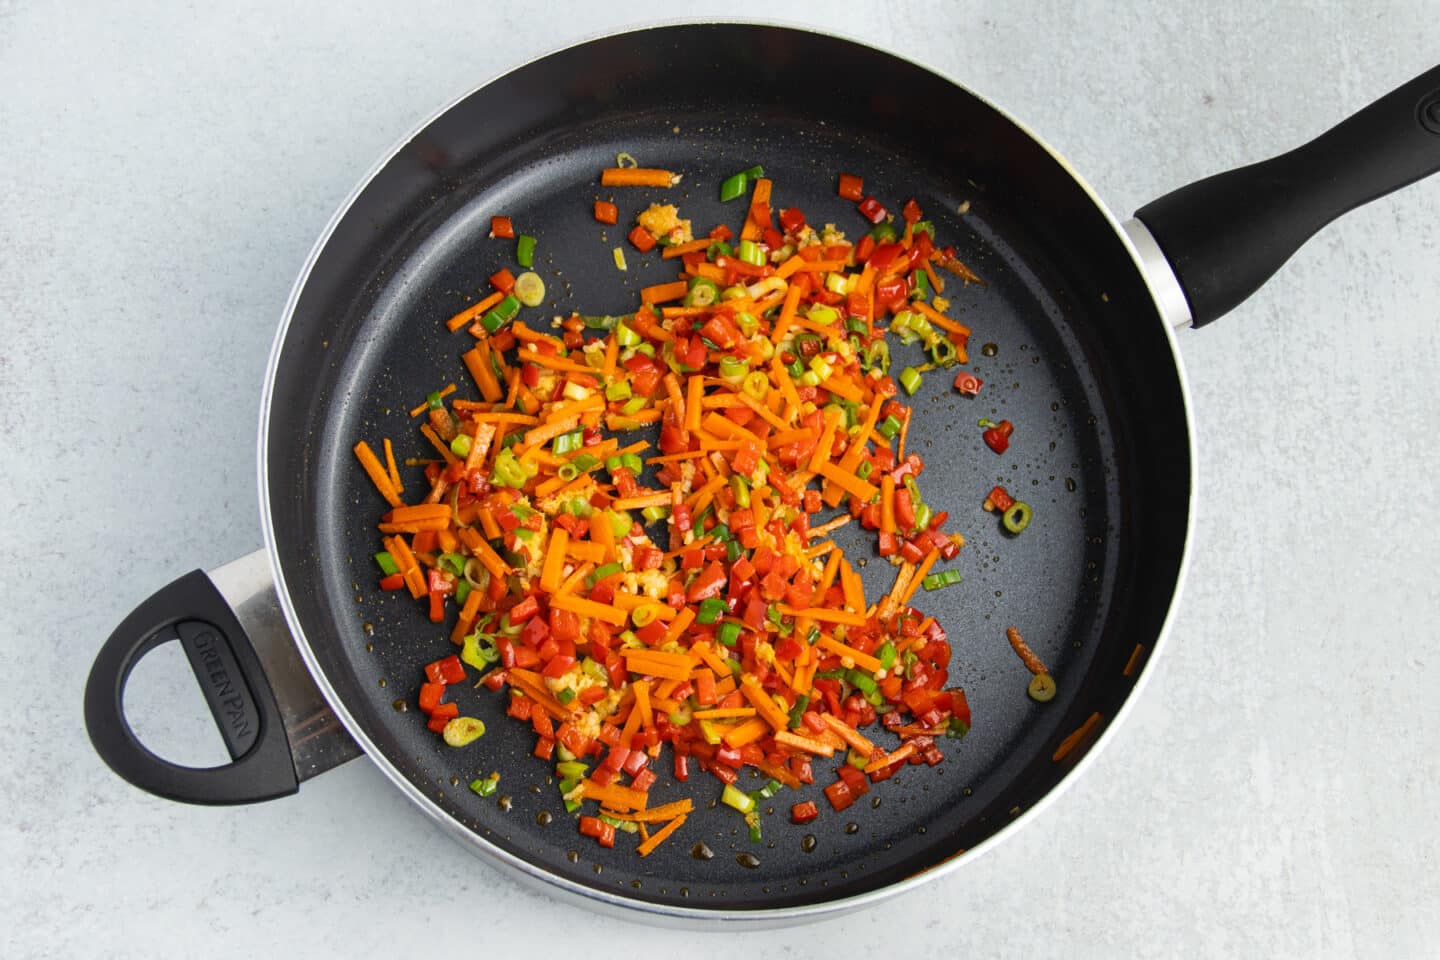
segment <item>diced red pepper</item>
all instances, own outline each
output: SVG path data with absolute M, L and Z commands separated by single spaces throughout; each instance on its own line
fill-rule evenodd
M 442 703 L 437 705 L 431 713 L 431 717 L 432 721 L 439 720 L 442 724 L 448 720 L 458 716 L 459 710 L 458 705 L 454 703 Z
M 427 721 L 426 725 L 429 730 L 436 733 L 442 733 L 450 718 L 443 716 L 436 716 L 432 715 Z
M 907 224 L 913 224 L 921 219 L 921 211 L 915 200 L 912 198 L 907 200 L 902 209 L 902 217 Z
M 540 737 L 537 741 L 535 748 L 532 752 L 535 757 L 544 760 L 550 760 L 553 755 L 556 741 L 550 737 Z
M 508 268 L 503 268 L 490 276 L 489 281 L 496 289 L 505 294 L 509 294 L 513 291 L 515 284 L 515 280 L 514 276 Z
M 418 706 L 424 713 L 432 713 L 440 703 L 445 691 L 445 685 L 440 683 L 427 682 L 421 685 L 418 700 Z
M 606 824 L 597 817 L 591 816 L 581 816 L 579 820 L 579 830 L 580 834 L 588 837 L 597 838 L 601 835 L 603 828 Z
M 496 238 L 513 239 L 515 235 L 513 226 L 510 218 L 503 216 L 492 216 L 491 221 L 490 236 Z
M 989 493 L 986 498 L 994 509 L 1003 512 L 1009 509 L 1014 502 L 1014 500 L 1008 493 L 1004 487 L 996 485 Z
M 612 824 L 601 821 L 601 831 L 597 839 L 600 846 L 613 849 L 615 841 L 615 828 Z
M 842 198 L 856 202 L 862 201 L 863 196 L 863 181 L 861 177 L 845 173 L 840 173 L 837 193 Z
M 986 429 L 982 435 L 984 441 L 996 454 L 1002 454 L 1008 449 L 1010 437 L 1013 431 L 1013 424 L 1007 420 L 1002 420 L 999 424 L 993 427 Z
M 628 240 L 634 247 L 642 253 L 648 252 L 654 248 L 657 242 L 656 237 L 643 227 L 638 225 L 629 232 Z
M 779 219 L 784 231 L 791 234 L 797 233 L 805 224 L 805 217 L 802 211 L 796 206 L 780 211 Z
M 402 573 L 398 573 L 381 578 L 379 582 L 379 589 L 387 591 L 394 591 L 405 587 L 405 579 Z
M 978 377 L 966 371 L 959 371 L 954 381 L 954 388 L 965 396 L 977 396 L 984 382 Z
M 872 196 L 868 196 L 858 203 L 858 212 L 873 224 L 878 224 L 887 218 L 889 212 Z
M 615 204 L 609 202 L 596 200 L 594 203 L 594 216 L 595 220 L 601 223 L 614 225 L 618 220 L 618 209 Z
M 688 587 L 686 595 L 688 602 L 696 603 L 719 595 L 724 589 L 727 579 L 727 575 L 723 564 L 716 560 L 703 570 Z
M 443 682 L 447 684 L 454 684 L 462 682 L 465 678 L 465 670 L 462 662 L 458 656 L 452 655 L 437 661 L 439 672 Z
M 835 811 L 842 811 L 849 807 L 856 799 L 848 784 L 843 780 L 838 780 L 825 788 L 824 793 Z

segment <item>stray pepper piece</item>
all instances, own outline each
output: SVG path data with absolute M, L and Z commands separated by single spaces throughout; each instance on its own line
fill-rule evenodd
M 1008 420 L 1003 420 L 998 424 L 986 429 L 982 435 L 984 442 L 997 454 L 1003 454 L 1009 447 L 1009 437 L 1013 434 L 1014 425 Z

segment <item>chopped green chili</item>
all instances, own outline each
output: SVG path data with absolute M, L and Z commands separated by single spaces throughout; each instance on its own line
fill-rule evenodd
M 738 639 L 741 632 L 741 625 L 731 622 L 726 622 L 721 624 L 717 631 L 717 639 L 720 644 L 727 647 L 733 647 L 737 645 Z
M 517 316 L 521 305 L 520 300 L 513 294 L 509 294 L 483 316 L 480 321 L 482 326 L 490 333 L 494 333 Z
M 907 366 L 901 372 L 899 379 L 901 386 L 906 390 L 907 394 L 913 395 L 919 388 L 922 382 L 922 377 L 920 373 L 916 368 Z
M 951 569 L 929 574 L 922 581 L 922 586 L 927 591 L 933 591 L 962 582 L 962 577 L 959 571 Z
M 1030 505 L 1024 501 L 1017 500 L 1003 513 L 1002 520 L 1006 530 L 1013 534 L 1018 534 L 1028 527 L 1033 515 Z
M 516 250 L 516 261 L 522 267 L 529 269 L 533 267 L 533 257 L 536 244 L 536 238 L 530 235 L 522 234 L 517 237 Z
M 900 420 L 893 415 L 888 415 L 876 428 L 877 432 L 888 440 L 894 438 L 899 432 L 902 425 Z
M 374 554 L 374 559 L 384 574 L 388 576 L 400 573 L 399 568 L 392 556 L 387 550 Z
M 712 624 L 717 622 L 727 609 L 726 601 L 712 597 L 700 602 L 696 615 L 695 621 L 700 624 Z

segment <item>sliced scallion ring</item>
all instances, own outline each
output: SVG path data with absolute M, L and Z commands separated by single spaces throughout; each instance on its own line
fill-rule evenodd
M 520 303 L 528 307 L 534 307 L 539 305 L 543 302 L 545 294 L 545 286 L 543 281 L 534 271 L 526 271 L 515 278 L 514 294 Z
M 1002 519 L 1005 529 L 1013 534 L 1020 534 L 1029 524 L 1033 515 L 1030 505 L 1024 501 L 1016 500 L 1003 514 Z
M 1028 686 L 1028 695 L 1037 702 L 1044 703 L 1053 699 L 1057 691 L 1057 686 L 1052 676 L 1046 672 L 1032 676 Z

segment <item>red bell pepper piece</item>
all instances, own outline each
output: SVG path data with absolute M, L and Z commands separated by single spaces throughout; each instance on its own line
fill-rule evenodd
M 719 595 L 723 590 L 728 578 L 723 564 L 718 561 L 712 563 L 702 571 L 688 587 L 686 597 L 689 602 L 696 603 Z
M 642 226 L 637 225 L 629 233 L 628 240 L 634 247 L 642 253 L 648 252 L 654 248 L 657 242 L 656 238 Z
M 878 224 L 887 218 L 889 212 L 872 196 L 867 196 L 857 204 L 860 214 L 873 224 Z
M 824 792 L 833 809 L 839 812 L 849 807 L 855 801 L 855 796 L 847 783 L 843 780 L 838 780 L 825 788 Z
M 1002 420 L 999 424 L 993 427 L 986 429 L 982 435 L 984 441 L 996 454 L 1002 454 L 1008 449 L 1010 437 L 1013 431 L 1013 424 L 1007 420 Z
M 840 173 L 837 192 L 840 197 L 859 203 L 863 197 L 863 181 L 861 177 L 845 173 Z
M 907 224 L 913 224 L 921 219 L 921 211 L 915 200 L 912 198 L 907 200 L 902 209 L 902 217 Z
M 464 681 L 465 677 L 464 665 L 458 656 L 452 655 L 435 662 L 442 682 L 448 684 L 455 684 Z
M 489 281 L 496 289 L 505 294 L 509 294 L 513 291 L 515 283 L 515 277 L 508 268 L 503 268 L 490 276 Z
M 381 578 L 379 582 L 379 589 L 387 591 L 394 591 L 405 587 L 405 579 L 403 574 L 398 573 Z
M 786 233 L 793 234 L 799 231 L 806 223 L 803 212 L 796 206 L 780 211 L 779 219 L 783 229 Z
M 965 396 L 977 396 L 984 382 L 978 377 L 966 371 L 959 371 L 954 381 L 954 388 Z
M 1014 501 L 1003 486 L 996 485 L 989 493 L 986 498 L 995 509 L 1002 512 L 1008 510 Z
M 491 220 L 490 237 L 497 238 L 513 239 L 515 235 L 511 219 L 505 216 L 493 216 Z
M 618 209 L 616 205 L 609 202 L 596 200 L 594 203 L 594 217 L 597 222 L 614 225 L 618 220 Z
M 459 709 L 457 704 L 453 703 L 442 703 L 437 705 L 431 713 L 431 721 L 440 721 L 442 726 L 444 722 L 459 715 Z

